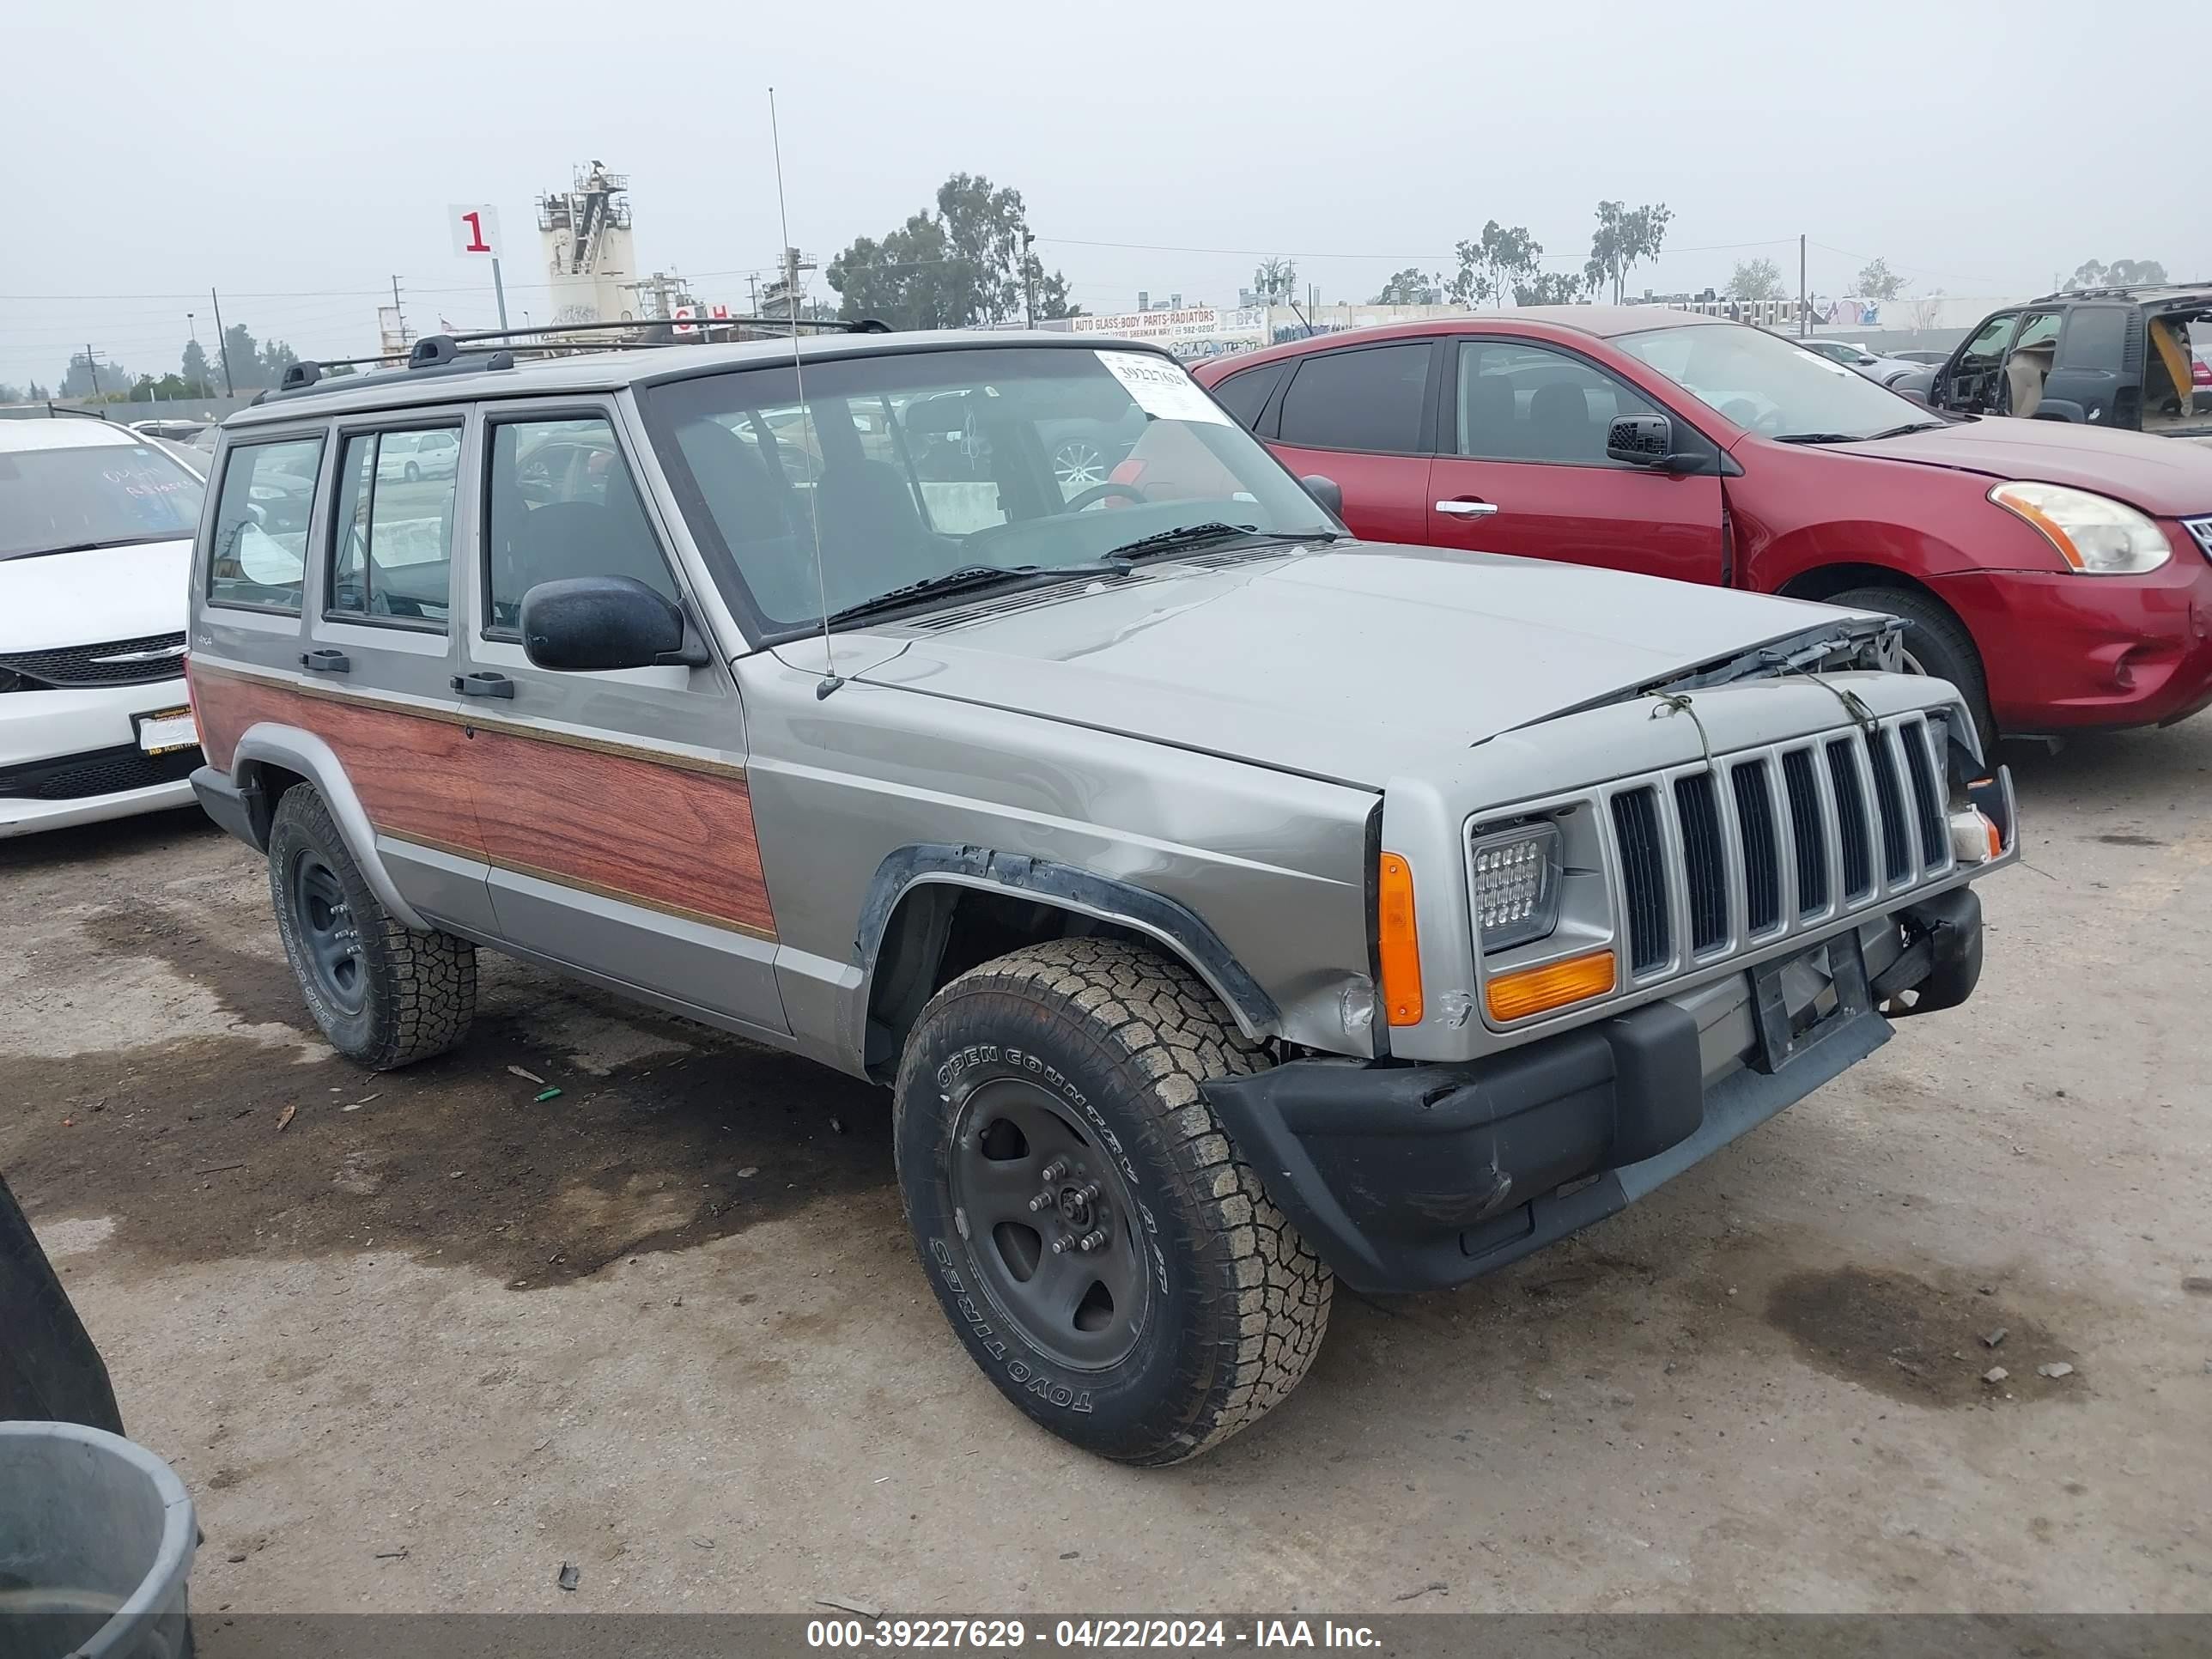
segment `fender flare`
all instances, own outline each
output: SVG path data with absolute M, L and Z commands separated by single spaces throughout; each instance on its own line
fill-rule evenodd
M 315 787 L 336 824 L 349 854 L 380 902 L 396 921 L 414 932 L 433 931 L 432 927 L 400 895 L 376 849 L 375 831 L 338 757 L 322 739 L 297 728 L 263 720 L 249 726 L 234 745 L 231 764 L 233 781 L 244 785 L 249 767 L 264 763 L 299 775 Z
M 854 960 L 862 973 L 856 1007 L 864 1012 L 872 995 L 878 951 L 891 919 L 906 895 L 919 886 L 937 884 L 1010 893 L 1068 912 L 1123 926 L 1161 945 L 1191 968 L 1222 1000 L 1246 1036 L 1255 1040 L 1280 1034 L 1281 1012 L 1273 999 L 1204 921 L 1182 903 L 1131 884 L 1046 860 L 970 845 L 915 843 L 896 848 L 881 860 L 864 899 L 855 932 Z

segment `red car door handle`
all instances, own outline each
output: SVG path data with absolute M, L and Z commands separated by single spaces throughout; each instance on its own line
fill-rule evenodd
M 1437 501 L 1435 510 L 1441 514 L 1469 518 L 1492 515 L 1499 511 L 1498 505 L 1491 502 L 1468 499 L 1455 499 Z

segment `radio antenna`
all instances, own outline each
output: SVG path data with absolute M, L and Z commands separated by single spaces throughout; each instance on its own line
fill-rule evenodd
M 785 253 L 783 265 L 790 324 L 794 375 L 806 440 L 818 457 L 821 449 L 814 441 L 814 419 L 805 393 L 799 338 L 800 322 L 796 259 L 792 252 L 781 157 L 780 132 L 773 85 L 768 90 L 781 230 Z M 826 673 L 815 690 L 817 700 L 823 699 L 847 683 L 836 672 L 819 520 L 821 478 L 817 464 L 807 506 L 812 534 Z

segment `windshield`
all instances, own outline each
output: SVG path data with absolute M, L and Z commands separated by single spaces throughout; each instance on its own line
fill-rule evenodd
M 1614 343 L 1620 349 L 1677 383 L 1736 424 L 1773 437 L 1860 439 L 1931 421 L 1929 410 L 1875 384 L 1847 366 L 1821 357 L 1778 337 L 1752 327 L 1704 325 L 1665 328 L 1620 337 Z
M 203 496 L 203 484 L 176 462 L 143 440 L 129 445 L 105 443 L 33 449 L 0 449 L 0 560 L 90 546 L 118 545 L 191 537 L 197 526 Z
M 1287 538 L 1330 534 L 1338 528 L 1284 470 L 1171 361 L 1144 351 L 1028 347 L 944 349 L 820 361 L 804 367 L 805 402 L 792 366 L 741 369 L 670 383 L 640 393 L 657 449 L 718 580 L 770 636 L 795 633 L 883 595 L 958 571 L 1044 571 L 1091 564 L 1141 539 L 1212 523 Z

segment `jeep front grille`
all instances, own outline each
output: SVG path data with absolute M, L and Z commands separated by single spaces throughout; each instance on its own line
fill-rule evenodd
M 1630 975 L 1639 981 L 1708 963 L 1790 931 L 1841 916 L 1948 872 L 1953 866 L 1936 732 L 1923 716 L 1914 714 L 1815 740 L 1753 750 L 1618 786 L 1610 796 L 1609 817 L 1620 860 Z
M 1814 769 L 1811 750 L 1796 749 L 1784 754 L 1783 768 L 1790 801 L 1792 843 L 1795 854 L 1799 915 L 1817 915 L 1826 908 L 1829 898 L 1830 864 L 1827 844 L 1821 830 L 1826 820 Z
M 1632 972 L 1642 974 L 1665 963 L 1672 954 L 1670 909 L 1655 792 L 1649 787 L 1627 790 L 1613 797 L 1611 810 L 1623 868 Z

